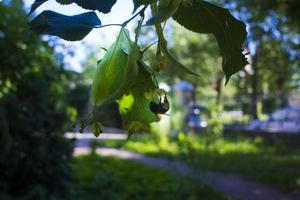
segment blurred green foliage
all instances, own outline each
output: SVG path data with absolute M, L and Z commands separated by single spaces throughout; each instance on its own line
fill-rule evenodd
M 65 70 L 61 60 L 56 60 L 54 56 L 54 48 L 49 46 L 49 44 L 30 34 L 27 30 L 27 19 L 26 14 L 23 10 L 23 5 L 21 0 L 16 0 L 12 1 L 5 1 L 0 2 L 0 79 L 0 180 L 0 199 L 36 199 L 40 200 L 47 199 L 61 199 L 68 196 L 70 183 L 70 169 L 68 163 L 71 157 L 72 149 L 72 144 L 63 137 L 64 130 L 71 119 L 76 117 L 77 113 L 76 109 L 69 106 L 67 95 L 72 89 L 69 84 L 77 75 Z
M 202 185 L 198 182 L 181 176 L 176 176 L 171 173 L 161 169 L 156 169 L 133 162 L 109 157 L 101 157 L 94 155 L 90 155 L 86 156 L 82 156 L 75 159 L 72 165 L 74 173 L 74 185 L 75 195 L 74 200 L 83 200 L 108 199 L 112 200 L 117 199 L 137 199 L 135 200 L 144 199 L 157 199 L 172 200 L 181 199 L 194 200 L 198 199 L 215 200 L 228 199 L 221 194 L 216 192 L 215 192 L 209 187 Z
M 291 95 L 298 94 L 300 89 L 299 84 L 299 77 L 300 71 L 299 64 L 300 58 L 299 27 L 299 11 L 300 5 L 299 1 L 295 0 L 281 1 L 283 0 L 267 0 L 263 1 L 243 0 L 233 2 L 230 0 L 219 0 L 232 10 L 236 10 L 236 15 L 240 19 L 247 23 L 249 34 L 246 44 L 251 52 L 251 68 L 240 73 L 235 84 L 238 88 L 237 101 L 243 103 L 247 109 L 255 118 L 259 115 L 258 104 L 262 101 L 267 100 L 270 104 L 263 103 L 262 112 L 270 113 L 279 107 L 287 106 L 287 101 Z

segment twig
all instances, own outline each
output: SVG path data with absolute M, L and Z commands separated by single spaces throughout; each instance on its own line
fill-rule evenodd
M 144 12 L 148 6 L 147 4 L 146 6 L 145 6 L 138 12 L 133 16 L 122 24 L 123 28 L 124 27 L 131 21 L 136 17 L 141 14 L 144 13 Z

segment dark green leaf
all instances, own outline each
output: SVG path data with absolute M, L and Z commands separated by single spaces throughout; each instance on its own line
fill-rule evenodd
M 39 34 L 45 34 L 57 36 L 66 40 L 73 41 L 81 40 L 94 28 L 101 25 L 101 23 L 95 12 L 88 12 L 81 14 L 72 16 L 68 16 L 64 15 L 51 11 L 44 11 L 40 14 L 29 23 L 30 29 Z
M 243 44 L 247 36 L 246 25 L 242 22 L 233 17 L 228 10 L 214 5 L 204 1 L 193 1 L 193 3 L 182 3 L 177 10 L 173 16 L 176 21 L 186 28 L 192 31 L 200 33 L 213 33 L 217 40 L 223 60 L 222 63 L 223 70 L 226 76 L 226 84 L 231 76 L 231 75 L 235 73 L 241 69 L 248 63 L 245 57 L 242 53 Z
M 118 0 L 71 0 L 75 3 L 81 7 L 85 9 L 94 10 L 98 10 L 100 12 L 104 13 L 108 13 L 112 10 L 111 9 L 116 2 Z

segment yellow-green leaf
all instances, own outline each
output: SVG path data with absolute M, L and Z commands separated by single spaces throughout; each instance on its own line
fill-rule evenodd
M 151 112 L 149 106 L 151 99 L 146 98 L 146 94 L 157 89 L 152 79 L 151 75 L 144 67 L 140 62 L 139 69 L 139 75 L 134 86 L 133 85 L 129 94 L 130 95 L 124 95 L 119 101 L 119 108 L 122 118 L 124 127 L 131 130 L 136 130 L 135 128 L 140 129 L 137 127 L 133 127 L 134 124 L 145 124 L 139 127 L 146 127 L 150 123 L 159 121 L 159 117 L 155 114 Z

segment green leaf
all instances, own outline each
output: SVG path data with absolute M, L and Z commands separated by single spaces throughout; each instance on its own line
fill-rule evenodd
M 75 3 L 81 7 L 85 9 L 94 10 L 98 10 L 100 12 L 104 13 L 108 13 L 112 10 L 111 9 L 116 2 L 118 0 L 71 0 Z
M 152 113 L 149 107 L 151 100 L 146 98 L 146 94 L 157 89 L 152 79 L 151 75 L 139 61 L 139 75 L 134 86 L 132 86 L 131 90 L 129 95 L 124 95 L 119 101 L 119 108 L 122 118 L 124 128 L 135 132 L 149 126 L 149 123 L 155 122 L 159 121 L 159 117 L 156 114 Z
M 87 12 L 82 14 L 70 16 L 63 15 L 52 11 L 44 11 L 33 19 L 29 24 L 31 30 L 38 34 L 45 34 L 57 36 L 63 39 L 71 41 L 75 41 L 83 39 L 92 29 L 96 27 L 101 25 L 101 23 L 95 12 Z
M 147 26 L 161 23 L 169 18 L 175 13 L 178 8 L 179 5 L 182 0 L 163 0 L 165 1 L 160 1 L 157 12 L 147 21 L 145 25 Z
M 134 82 L 138 72 L 136 62 L 138 55 L 138 49 L 136 45 L 130 40 L 129 32 L 126 28 L 122 28 L 117 38 L 117 39 L 107 51 L 100 63 L 99 62 L 92 88 L 92 100 L 93 104 L 97 106 L 106 104 L 111 103 L 123 96 L 129 89 Z
M 192 31 L 200 33 L 213 33 L 217 40 L 220 50 L 221 55 L 223 59 L 222 64 L 223 70 L 226 76 L 226 83 L 228 82 L 232 74 L 236 73 L 238 71 L 248 64 L 248 63 L 245 57 L 242 53 L 243 44 L 247 36 L 246 26 L 243 22 L 238 20 L 232 16 L 228 10 L 214 5 L 204 1 L 193 1 L 193 3 L 186 2 L 181 4 L 173 16 L 176 21 L 186 28 Z
M 99 122 L 94 122 L 92 125 L 91 129 L 93 134 L 97 137 L 102 133 L 103 133 L 103 125 Z

